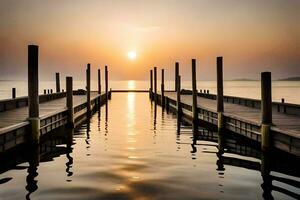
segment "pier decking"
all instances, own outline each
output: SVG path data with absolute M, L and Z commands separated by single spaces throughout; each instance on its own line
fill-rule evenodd
M 30 141 L 30 123 L 28 120 L 28 106 L 24 106 L 22 107 L 0 112 L 0 153 L 14 147 L 25 142 Z M 67 123 L 68 113 L 68 109 L 66 106 L 66 102 L 67 98 L 64 95 L 63 97 L 51 100 L 39 104 L 40 118 L 40 136 L 41 136 L 57 128 L 65 126 Z M 82 94 L 83 95 L 74 95 L 73 98 L 74 126 L 78 125 L 87 118 L 87 96 Z M 98 92 L 91 92 L 91 98 L 90 102 L 92 112 L 96 107 L 105 104 L 107 96 L 106 93 L 98 94 Z M 0 102 L 4 104 L 11 100 L 4 101 Z M 48 98 L 54 95 L 49 93 Z
M 244 136 L 260 143 L 262 141 L 261 128 L 261 111 L 256 104 L 258 100 L 252 100 L 251 106 L 246 103 L 251 101 L 245 98 L 239 98 L 238 103 L 234 101 L 224 102 L 224 128 L 225 128 L 233 132 Z M 277 148 L 295 155 L 300 155 L 300 116 L 293 114 L 287 114 L 287 108 L 291 110 L 292 105 L 286 105 L 286 109 L 280 108 L 284 106 L 282 103 L 273 103 L 273 124 L 271 127 L 272 140 L 271 145 Z M 217 102 L 214 95 L 210 94 L 198 94 L 197 101 L 197 111 L 199 124 L 206 125 L 218 126 L 218 121 Z M 193 104 L 192 95 L 184 94 L 180 95 L 181 102 L 182 116 L 185 121 L 192 123 L 192 102 Z M 164 92 L 164 99 L 166 109 L 177 113 L 177 92 Z M 160 91 L 157 95 L 157 101 L 161 106 L 162 98 Z M 295 105 L 293 110 L 296 112 L 298 107 Z M 230 98 L 225 96 L 224 99 L 228 99 Z M 285 110 L 285 113 L 282 111 Z

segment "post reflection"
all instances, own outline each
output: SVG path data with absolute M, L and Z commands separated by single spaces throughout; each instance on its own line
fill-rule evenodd
M 66 146 L 67 150 L 66 156 L 67 158 L 66 166 L 67 178 L 68 176 L 67 182 L 69 182 L 72 180 L 70 179 L 73 174 L 72 170 L 73 162 L 73 157 L 71 156 L 73 148 L 72 149 L 73 141 L 74 129 L 72 129 L 68 131 L 67 132 Z
M 38 189 L 38 182 L 39 181 L 35 180 L 38 175 L 37 170 L 39 165 L 40 159 L 40 148 L 38 144 L 34 144 L 29 147 L 29 153 L 28 158 L 29 166 L 27 170 L 28 176 L 27 174 L 26 181 L 27 185 L 25 187 L 28 192 L 26 195 L 26 199 L 28 200 L 30 199 L 30 195 Z

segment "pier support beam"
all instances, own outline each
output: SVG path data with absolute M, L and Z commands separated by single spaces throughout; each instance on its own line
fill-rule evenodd
M 178 80 L 177 80 L 179 76 L 179 62 L 175 62 L 175 91 L 177 91 L 177 87 L 179 86 L 177 86 Z
M 177 80 L 177 85 L 176 83 L 177 89 L 176 87 L 177 95 L 177 99 L 176 103 L 177 101 L 176 107 L 177 105 L 177 130 L 179 133 L 180 129 L 180 124 L 182 112 L 181 105 L 181 98 L 180 94 L 181 88 L 181 76 L 179 75 L 176 80 Z
M 59 93 L 61 91 L 60 88 L 60 75 L 57 71 L 56 76 L 56 93 Z
M 164 90 L 164 69 L 162 69 L 161 72 L 161 105 L 163 109 L 165 106 L 164 101 L 165 103 Z
M 105 66 L 105 87 L 106 99 L 106 103 L 107 103 L 109 98 L 108 89 L 108 68 L 109 67 Z
M 198 116 L 197 99 L 197 88 L 196 83 L 197 85 L 196 74 L 196 59 L 192 59 L 192 98 L 193 102 L 192 106 L 193 124 L 193 130 L 195 133 L 198 129 Z
M 90 116 L 91 112 L 91 102 L 90 95 L 91 89 L 90 74 L 90 63 L 87 64 L 86 75 L 86 82 L 87 98 L 87 115 Z
M 66 77 L 66 104 L 68 111 L 68 121 L 67 123 L 69 127 L 74 128 L 74 119 L 73 102 L 73 81 L 72 77 Z
M 154 100 L 156 104 L 157 102 L 157 67 L 154 67 Z
M 153 99 L 153 70 L 150 70 L 150 91 L 149 96 L 152 101 Z
M 16 97 L 16 88 L 12 88 L 12 98 L 15 99 Z
M 264 72 L 262 73 L 261 74 L 261 110 L 262 118 L 261 131 L 261 135 L 262 139 L 261 140 L 261 144 L 262 150 L 268 150 L 271 141 L 270 130 L 272 123 L 272 94 L 271 89 L 272 91 L 271 84 L 271 72 Z
M 224 111 L 224 107 L 223 92 L 223 57 L 217 57 L 217 103 L 218 121 L 218 129 L 220 130 L 224 128 L 224 114 L 223 116 Z
M 38 51 L 39 47 L 36 45 L 29 45 L 28 48 L 28 102 L 29 116 L 28 121 L 30 122 L 31 126 L 31 138 L 33 142 L 39 143 L 40 129 L 39 107 L 39 95 L 38 90 L 39 92 L 38 65 Z

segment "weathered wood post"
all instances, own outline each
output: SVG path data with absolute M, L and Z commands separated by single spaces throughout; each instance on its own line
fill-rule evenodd
M 56 93 L 59 93 L 60 91 L 60 75 L 57 71 L 56 76 Z
M 108 91 L 108 68 L 109 67 L 105 66 L 105 87 L 106 99 L 106 103 L 107 103 L 109 98 Z
M 223 57 L 217 57 L 217 103 L 218 121 L 218 128 L 219 130 L 223 129 L 224 125 L 224 114 L 223 116 L 224 108 L 223 91 Z
M 86 75 L 86 82 L 87 98 L 87 115 L 90 116 L 91 112 L 91 101 L 90 97 L 91 89 L 90 74 L 91 74 L 90 71 L 90 63 L 87 64 Z
M 281 102 L 283 105 L 283 112 L 286 113 L 286 106 L 284 105 L 285 103 L 285 99 L 283 98 L 282 97 Z
M 47 90 L 45 88 L 44 90 L 44 94 L 47 94 Z
M 47 92 L 48 92 L 49 95 L 50 93 L 50 89 L 49 88 Z
M 74 126 L 74 119 L 73 102 L 73 81 L 72 77 L 66 77 L 66 104 L 68 112 L 68 119 L 67 123 L 69 127 L 73 128 Z
M 157 102 L 157 67 L 154 67 L 154 100 L 156 104 Z
M 177 91 L 177 87 L 179 86 L 177 86 L 178 80 L 177 80 L 179 76 L 179 62 L 175 62 L 175 91 Z
M 99 68 L 98 71 L 98 92 L 99 98 L 98 96 L 97 107 L 98 105 L 97 109 L 99 109 L 101 106 L 101 72 Z
M 99 68 L 98 70 L 98 93 L 100 96 L 101 92 L 101 72 Z
M 150 70 L 150 91 L 149 96 L 152 101 L 153 99 L 153 70 Z
M 12 98 L 15 99 L 16 97 L 16 88 L 12 88 Z
M 31 126 L 31 139 L 35 142 L 39 143 L 40 129 L 39 106 L 39 95 L 38 93 L 39 89 L 38 68 L 38 51 L 39 47 L 36 45 L 29 45 L 28 48 L 28 104 L 29 114 L 28 121 L 30 122 Z
M 197 90 L 196 69 L 196 59 L 192 59 L 192 98 L 193 102 L 192 106 L 193 122 L 193 130 L 194 132 L 198 130 L 198 117 L 197 100 Z
M 271 89 L 272 91 L 271 84 L 271 72 L 264 72 L 262 73 L 261 74 L 261 113 L 262 117 L 261 132 L 261 138 L 262 136 L 261 142 L 262 150 L 267 150 L 270 146 L 270 142 L 271 138 L 270 133 L 270 128 L 272 124 L 272 94 Z
M 179 74 L 177 78 L 176 81 L 177 79 L 177 85 L 176 83 L 177 89 L 176 87 L 177 97 L 177 103 L 176 101 L 177 105 L 176 103 L 177 109 L 177 131 L 180 131 L 180 123 L 182 111 L 181 108 L 181 99 L 180 95 L 181 87 L 181 77 Z
M 163 109 L 165 107 L 164 102 L 165 102 L 164 91 L 164 69 L 162 69 L 161 72 L 161 105 Z

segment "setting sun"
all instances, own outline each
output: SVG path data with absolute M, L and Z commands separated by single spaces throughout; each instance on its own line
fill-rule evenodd
M 135 51 L 129 51 L 127 55 L 130 60 L 132 60 L 136 59 L 137 55 Z

